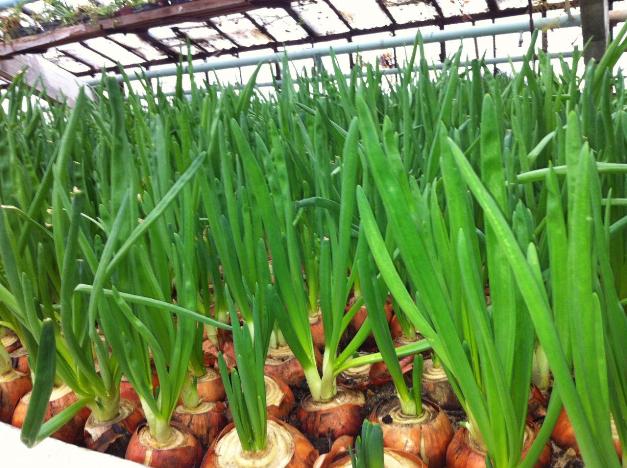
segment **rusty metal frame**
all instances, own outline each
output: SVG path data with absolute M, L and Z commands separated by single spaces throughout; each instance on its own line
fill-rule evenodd
M 7 44 L 0 44 L 0 58 L 15 55 L 16 49 L 20 53 L 42 52 L 51 47 L 71 43 L 78 43 L 86 47 L 84 40 L 96 37 L 105 37 L 143 60 L 138 63 L 130 64 L 122 68 L 150 67 L 179 61 L 179 53 L 148 33 L 149 28 L 160 26 L 170 26 L 174 34 L 182 40 L 188 40 L 200 51 L 191 57 L 193 60 L 265 49 L 277 50 L 282 47 L 308 44 L 341 39 L 352 41 L 354 37 L 383 32 L 395 33 L 400 30 L 428 26 L 437 26 L 441 29 L 447 25 L 488 19 L 493 20 L 505 17 L 529 14 L 528 5 L 503 10 L 499 8 L 497 0 L 485 0 L 488 10 L 480 14 L 445 17 L 437 0 L 427 0 L 436 12 L 436 17 L 428 20 L 416 21 L 401 24 L 396 21 L 384 0 L 376 0 L 377 4 L 391 24 L 364 29 L 353 28 L 348 18 L 343 15 L 333 0 L 322 0 L 349 31 L 321 36 L 293 9 L 290 0 L 194 0 L 187 3 L 158 8 L 152 11 L 163 9 L 174 13 L 156 20 L 154 13 L 149 20 L 133 22 L 133 18 L 127 18 L 123 26 L 117 27 L 108 23 L 101 31 L 74 27 L 77 32 L 72 37 L 72 31 L 68 31 L 68 35 L 64 36 L 56 30 L 29 37 L 17 39 Z M 280 42 L 258 21 L 248 13 L 263 7 L 282 8 L 308 35 L 303 38 Z M 269 39 L 267 43 L 244 46 L 224 32 L 211 18 L 231 13 L 241 13 L 263 35 Z M 233 44 L 231 48 L 212 51 L 187 36 L 184 31 L 174 26 L 183 20 L 202 22 Z M 149 60 L 140 52 L 108 36 L 116 33 L 134 33 L 148 45 L 163 54 L 164 58 Z M 88 67 L 88 71 L 77 73 L 76 76 L 93 75 L 98 68 L 76 56 L 60 50 L 64 55 Z M 205 9 L 206 15 L 194 18 L 187 17 L 184 9 L 197 10 L 201 1 L 208 6 Z M 533 11 L 558 10 L 564 8 L 564 4 L 544 4 L 534 7 Z M 93 47 L 87 48 L 111 61 L 116 62 L 103 51 Z M 120 65 L 103 68 L 107 71 L 119 71 Z M 579 0 L 570 0 L 570 6 L 578 6 Z M 47 42 L 42 37 L 49 33 L 51 41 Z M 125 16 L 140 15 L 147 12 L 139 12 Z

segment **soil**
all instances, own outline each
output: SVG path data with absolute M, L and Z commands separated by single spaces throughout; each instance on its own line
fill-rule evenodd
M 564 450 L 562 449 L 552 442 L 551 442 L 553 451 L 552 453 L 551 466 L 555 468 L 582 468 L 585 466 L 581 458 L 576 455 L 575 451 L 571 448 Z

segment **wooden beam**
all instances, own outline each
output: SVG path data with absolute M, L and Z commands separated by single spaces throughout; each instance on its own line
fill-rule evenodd
M 607 0 L 580 0 L 583 40 L 584 44 L 589 43 L 584 52 L 584 58 L 586 63 L 592 59 L 599 61 L 603 55 L 607 47 L 609 39 L 609 9 Z
M 7 59 L 0 60 L 0 76 L 5 79 L 10 81 L 21 72 L 25 70 L 24 82 L 38 91 L 57 101 L 66 101 L 71 107 L 75 103 L 82 85 L 78 79 L 72 74 L 66 71 L 49 61 L 38 55 L 31 55 L 29 54 Z M 85 85 L 85 92 L 91 97 L 90 89 Z
M 212 17 L 226 14 L 239 13 L 262 7 L 284 7 L 290 3 L 285 0 L 194 0 L 187 2 L 119 16 L 105 19 L 89 24 L 82 24 L 59 28 L 36 35 L 22 37 L 0 45 L 0 57 L 8 57 L 22 53 L 42 52 L 52 47 L 121 32 L 141 32 L 153 27 L 168 25 L 188 21 L 199 21 Z

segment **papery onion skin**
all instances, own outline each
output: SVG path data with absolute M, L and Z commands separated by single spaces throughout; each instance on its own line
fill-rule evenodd
M 213 402 L 224 401 L 226 397 L 225 389 L 220 376 L 214 369 L 209 368 L 204 375 L 197 379 L 196 385 L 199 398 L 204 401 L 209 402 Z
M 291 458 L 286 464 L 264 465 L 265 466 L 272 466 L 272 468 L 310 468 L 318 457 L 318 452 L 304 435 L 291 425 L 277 419 L 270 417 L 268 421 L 272 421 L 288 433 L 294 445 L 294 451 Z M 234 424 L 230 422 L 222 431 L 215 440 L 207 452 L 201 464 L 201 468 L 219 468 L 225 466 L 234 466 L 225 464 L 230 460 L 221 460 L 216 452 L 216 447 L 220 440 L 235 430 Z M 278 454 L 279 456 L 284 454 Z
M 139 396 L 129 380 L 128 381 L 123 375 L 120 384 L 120 398 L 128 400 L 136 404 L 136 406 L 141 407 L 141 404 Z M 153 388 L 158 387 L 159 383 L 158 377 L 155 371 L 152 375 L 152 384 Z
M 325 339 L 323 322 L 322 317 L 320 312 L 314 316 L 310 316 L 309 319 L 311 333 L 314 346 L 320 350 L 324 348 L 325 344 Z
M 32 387 L 30 375 L 13 370 L 10 370 L 0 377 L 0 421 L 6 423 L 11 423 L 14 412 L 20 401 L 24 395 L 31 391 Z
M 384 448 L 384 461 L 386 468 L 390 467 L 391 463 L 390 456 L 394 461 L 394 468 L 426 468 L 429 466 L 425 462 L 415 455 L 408 452 L 404 452 L 388 448 Z M 327 461 L 328 454 L 322 454 L 316 461 L 313 466 L 313 468 L 352 468 L 352 461 L 350 455 L 345 455 L 332 461 Z
M 13 369 L 19 372 L 26 374 L 30 374 L 30 367 L 28 357 L 28 353 L 24 347 L 21 347 L 10 353 L 11 363 Z
M 86 421 L 89 416 L 90 412 L 87 408 L 83 408 L 74 415 L 74 417 L 52 435 L 53 438 L 76 445 L 84 445 L 83 432 Z M 43 421 L 47 421 L 74 403 L 78 400 L 76 394 L 72 391 L 66 385 L 54 389 L 47 407 Z M 31 393 L 27 392 L 22 398 L 15 409 L 11 422 L 13 426 L 20 428 L 23 426 L 30 400 Z
M 372 364 L 370 368 L 369 375 L 369 379 L 370 385 L 383 385 L 391 381 L 391 376 L 384 361 L 383 361 Z M 399 360 L 399 364 L 401 368 L 402 373 L 405 374 L 409 372 L 413 369 L 413 365 L 414 355 L 410 355 L 404 357 Z
M 123 458 L 133 433 L 139 425 L 145 420 L 141 409 L 132 402 L 128 400 L 120 400 L 120 414 L 110 422 L 100 423 L 95 421 L 94 412 L 89 416 L 85 424 L 84 431 L 84 437 L 85 445 L 88 449 L 109 454 Z
M 172 416 L 172 423 L 177 427 L 185 430 L 193 435 L 200 443 L 204 448 L 208 447 L 213 441 L 218 434 L 227 423 L 226 410 L 226 405 L 221 402 L 201 402 L 197 409 L 187 409 L 180 404 L 175 410 Z
M 266 384 L 266 398 L 268 415 L 277 419 L 286 420 L 291 412 L 295 405 L 295 396 L 289 386 L 278 378 L 265 376 Z M 273 385 L 275 391 L 276 391 L 281 395 L 274 398 L 272 397 L 268 389 L 269 385 Z M 270 379 L 272 383 L 268 382 Z
M 299 386 L 304 382 L 305 378 L 304 370 L 302 366 L 287 346 L 283 346 L 278 348 L 270 348 L 264 367 L 264 374 L 278 379 L 284 382 L 290 386 Z M 319 351 L 314 346 L 314 352 L 317 362 L 321 362 L 321 356 Z
M 351 325 L 354 331 L 359 330 L 367 318 L 368 312 L 366 307 L 362 306 L 355 314 L 351 320 Z M 391 302 L 388 299 L 384 305 L 384 313 L 388 324 L 391 320 L 393 315 L 393 307 Z M 351 307 L 354 302 L 354 298 L 351 298 L 346 308 L 346 311 L 350 310 Z
M 551 437 L 558 446 L 564 449 L 572 448 L 579 455 L 579 448 L 576 439 L 574 429 L 564 408 L 563 407 L 555 425 Z M 617 434 L 612 433 L 614 447 L 619 458 L 622 460 L 622 447 L 619 438 Z
M 486 467 L 485 459 L 487 454 L 471 439 L 469 430 L 462 426 L 455 434 L 447 450 L 447 468 L 482 468 Z M 534 466 L 536 468 L 548 467 L 550 465 L 552 452 L 550 444 L 547 443 L 541 453 Z M 537 434 L 537 427 L 533 426 L 526 426 L 526 436 L 522 452 L 522 458 L 524 459 L 525 455 L 530 448 Z
M 337 438 L 344 435 L 354 435 L 359 432 L 363 420 L 362 410 L 365 405 L 365 398 L 361 392 L 338 387 L 338 391 L 335 397 L 328 402 L 320 403 L 314 402 L 310 396 L 303 399 L 297 413 L 297 417 L 304 432 L 311 436 Z
M 150 435 L 148 427 L 144 425 L 137 428 L 130 441 L 127 449 L 125 459 L 156 468 L 172 468 L 197 467 L 202 457 L 202 449 L 201 445 L 195 437 L 188 432 L 172 427 L 172 429 L 175 440 L 174 442 L 165 446 L 157 443 Z
M 12 333 L 10 333 L 0 338 L 1 344 L 9 354 L 21 347 L 21 343 L 16 335 Z
M 434 367 L 431 359 L 424 360 L 424 369 L 422 379 L 422 383 L 423 391 L 431 402 L 435 403 L 441 408 L 447 410 L 458 411 L 462 409 L 458 399 L 453 390 L 443 369 Z
M 402 414 L 399 400 L 396 398 L 379 404 L 368 417 L 372 422 L 380 424 L 383 434 L 384 446 L 397 450 L 408 452 L 420 457 L 431 468 L 440 468 L 445 466 L 447 449 L 454 435 L 454 430 L 446 414 L 436 406 L 428 403 L 423 403 L 423 412 L 421 417 L 407 417 Z
M 546 394 L 536 386 L 532 385 L 528 400 L 528 418 L 535 422 L 541 421 L 546 415 L 547 405 L 548 402 Z

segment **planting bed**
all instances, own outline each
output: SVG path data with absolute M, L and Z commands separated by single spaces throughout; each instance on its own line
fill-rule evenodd
M 244 88 L 209 86 L 183 94 L 181 70 L 176 95 L 168 96 L 145 81 L 143 96 L 105 77 L 91 100 L 81 93 L 72 109 L 61 104 L 38 107 L 18 78 L 0 98 L 0 339 L 0 420 L 21 428 L 20 439 L 36 461 L 52 437 L 92 451 L 76 451 L 89 459 L 98 451 L 154 467 L 495 467 L 621 467 L 627 435 L 627 197 L 627 94 L 623 75 L 613 67 L 627 46 L 625 25 L 600 63 L 584 66 L 580 56 L 553 67 L 548 56 L 534 49 L 536 35 L 519 72 L 494 75 L 481 61 L 461 65 L 461 50 L 435 72 L 428 68 L 419 42 L 398 82 L 390 82 L 376 67 L 356 67 L 347 81 L 338 67 L 315 78 L 293 77 L 285 67 L 282 83 L 269 98 L 255 91 L 256 72 Z

